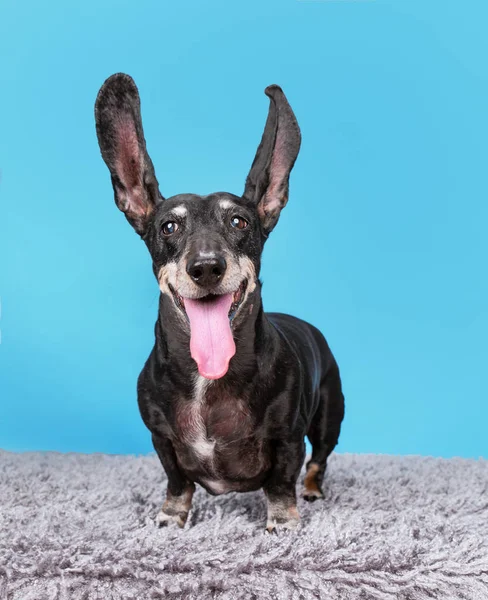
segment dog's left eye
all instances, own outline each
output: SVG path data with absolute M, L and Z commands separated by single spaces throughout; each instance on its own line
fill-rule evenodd
M 168 236 L 174 233 L 178 230 L 178 225 L 176 222 L 168 221 L 169 222 L 165 222 L 162 226 L 162 230 L 164 235 Z
M 246 220 L 239 216 L 236 215 L 231 218 L 231 226 L 234 228 L 240 229 L 244 229 L 248 226 L 248 222 Z

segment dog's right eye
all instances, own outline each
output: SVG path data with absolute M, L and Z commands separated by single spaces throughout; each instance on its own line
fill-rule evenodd
M 162 231 L 165 236 L 167 236 L 171 235 L 177 231 L 178 229 L 178 225 L 176 222 L 168 221 L 169 222 L 165 222 L 162 226 Z

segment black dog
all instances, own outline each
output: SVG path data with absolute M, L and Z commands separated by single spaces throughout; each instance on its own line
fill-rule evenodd
M 173 522 L 185 526 L 196 482 L 212 494 L 264 489 L 268 504 L 267 531 L 296 528 L 300 519 L 296 504 L 296 484 L 305 456 L 305 434 L 314 448 L 305 476 L 303 497 L 309 501 L 324 497 L 321 488 L 328 456 L 337 444 L 344 412 L 344 401 L 338 367 L 322 334 L 316 328 L 292 316 L 263 312 L 259 277 L 262 248 L 288 199 L 289 175 L 298 154 L 301 136 L 296 119 L 280 87 L 272 85 L 265 90 L 271 102 L 264 133 L 245 185 L 242 198 L 223 191 L 205 196 L 182 194 L 163 200 L 144 139 L 138 91 L 133 79 L 124 74 L 115 74 L 104 83 L 97 97 L 95 109 L 97 133 L 103 159 L 110 170 L 116 204 L 147 245 L 161 292 L 154 347 L 138 381 L 138 400 L 142 418 L 152 434 L 153 443 L 168 477 L 167 498 L 155 521 L 161 526 Z

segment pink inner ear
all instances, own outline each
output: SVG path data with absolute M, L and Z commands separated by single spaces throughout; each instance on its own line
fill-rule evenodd
M 147 205 L 145 201 L 143 185 L 143 168 L 141 152 L 133 122 L 124 118 L 119 124 L 117 128 L 117 158 L 115 164 L 117 173 L 126 191 L 126 206 L 122 209 L 137 215 L 144 216 L 147 211 Z
M 278 130 L 271 162 L 269 175 L 270 179 L 263 203 L 262 212 L 266 215 L 279 211 L 287 203 L 287 198 L 283 196 L 286 192 L 283 188 L 288 172 L 288 167 L 286 163 L 285 144 L 285 138 Z

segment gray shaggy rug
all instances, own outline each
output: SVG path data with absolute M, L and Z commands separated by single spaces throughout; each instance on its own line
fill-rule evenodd
M 430 598 L 488 600 L 488 461 L 480 461 L 362 455 L 333 455 L 325 486 L 326 500 L 309 504 L 299 501 L 303 527 L 297 532 L 274 535 L 265 534 L 265 504 L 262 492 L 211 497 L 198 487 L 186 529 L 156 529 L 152 520 L 163 502 L 164 476 L 155 456 L 141 457 L 44 453 L 14 454 L 0 451 L 0 599 L 5 600 L 52 600 L 249 599 L 416 600 Z

